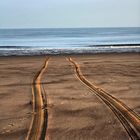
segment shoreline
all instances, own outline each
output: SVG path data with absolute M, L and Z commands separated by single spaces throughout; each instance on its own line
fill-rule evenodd
M 48 56 L 52 57 L 59 56 L 85 56 L 83 55 L 88 56 L 89 55 L 90 56 L 94 56 L 92 55 L 96 56 L 100 55 L 98 56 L 103 55 L 113 55 L 111 54 L 120 55 L 125 55 L 123 54 L 128 55 L 132 55 L 137 54 L 135 55 L 140 55 L 140 52 L 109 52 L 107 53 L 82 53 L 78 54 L 80 53 L 75 54 L 77 53 L 66 54 L 62 53 L 64 54 L 47 54 L 33 55 L 15 55 L 1 56 L 0 54 L 0 58 L 6 58 L 11 57 L 9 58 L 16 57 L 20 58 L 24 57 L 22 58 L 28 57 L 26 58 L 37 57 L 43 57 Z
M 60 48 L 58 46 L 57 50 L 56 48 L 35 47 L 13 46 L 0 46 L 0 57 L 3 56 L 40 56 L 51 55 L 49 56 L 58 55 L 81 55 L 104 54 L 117 53 L 115 54 L 128 53 L 140 53 L 140 44 L 113 44 L 109 45 L 90 45 L 86 47 L 82 47 Z

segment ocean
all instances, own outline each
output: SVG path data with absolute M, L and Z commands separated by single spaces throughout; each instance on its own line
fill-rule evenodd
M 61 54 L 66 53 L 64 54 L 79 53 L 98 53 L 119 52 L 140 52 L 140 27 L 137 27 L 133 28 L 51 28 L 29 29 L 0 29 L 0 56 L 19 55 L 31 55 L 52 54 Z

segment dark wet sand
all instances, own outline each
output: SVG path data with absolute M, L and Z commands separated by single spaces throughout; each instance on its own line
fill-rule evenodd
M 42 78 L 43 86 L 47 96 L 48 105 L 47 106 L 49 115 L 48 118 L 48 128 L 47 135 L 50 140 L 95 140 L 124 140 L 130 139 L 122 125 L 110 109 L 85 86 L 78 80 L 74 73 L 74 69 L 64 57 L 56 56 L 50 59 L 48 67 Z M 35 74 L 41 67 L 45 60 L 44 56 L 37 57 L 0 57 L 0 128 L 0 140 L 16 140 L 14 139 L 24 140 L 27 134 L 28 128 L 29 128 L 32 114 L 32 105 L 30 102 L 32 99 L 32 95 L 31 84 Z M 140 112 L 140 95 L 138 94 L 140 90 L 140 54 L 99 54 L 97 55 L 74 55 L 72 56 L 80 65 L 83 72 L 87 79 L 101 87 L 117 98 L 121 100 L 132 109 L 139 114 Z

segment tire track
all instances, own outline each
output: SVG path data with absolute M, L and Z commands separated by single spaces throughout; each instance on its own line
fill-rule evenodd
M 33 109 L 33 113 L 31 122 L 26 139 L 27 140 L 45 140 L 46 134 L 47 125 L 48 117 L 47 109 L 46 108 L 47 104 L 47 100 L 45 95 L 45 91 L 43 89 L 41 85 L 41 78 L 46 69 L 48 64 L 49 59 L 50 58 L 46 59 L 44 64 L 42 68 L 38 71 L 33 80 L 32 91 L 33 100 L 32 98 Z
M 94 85 L 84 77 L 81 71 L 79 66 L 72 58 L 68 58 L 69 62 L 73 64 L 74 65 L 76 74 L 79 80 L 92 90 L 96 95 L 102 99 L 109 108 L 113 111 L 116 116 L 120 121 L 128 133 L 131 138 L 131 139 L 135 140 L 139 140 L 140 138 L 140 119 L 138 115 L 123 103 L 119 100 L 114 97 L 100 88 Z

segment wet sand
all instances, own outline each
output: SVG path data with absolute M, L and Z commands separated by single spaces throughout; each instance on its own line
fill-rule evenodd
M 47 97 L 48 124 L 47 125 L 47 138 L 50 140 L 80 140 L 125 140 L 130 139 L 128 134 L 118 119 L 106 104 L 101 100 L 87 87 L 78 80 L 73 67 L 63 56 L 52 56 L 49 61 L 48 66 L 42 76 L 42 87 Z M 45 56 L 35 57 L 9 57 L 1 57 L 0 61 L 0 83 L 0 140 L 16 140 L 14 139 L 24 140 L 27 135 L 32 117 L 32 88 L 31 88 L 34 76 L 40 69 L 45 60 Z M 74 60 L 78 62 L 85 77 L 95 84 L 103 88 L 103 89 L 122 101 L 139 115 L 140 111 L 140 103 L 139 105 L 140 98 L 139 94 L 140 88 L 140 54 L 99 54 L 97 55 L 75 55 L 71 56 Z

